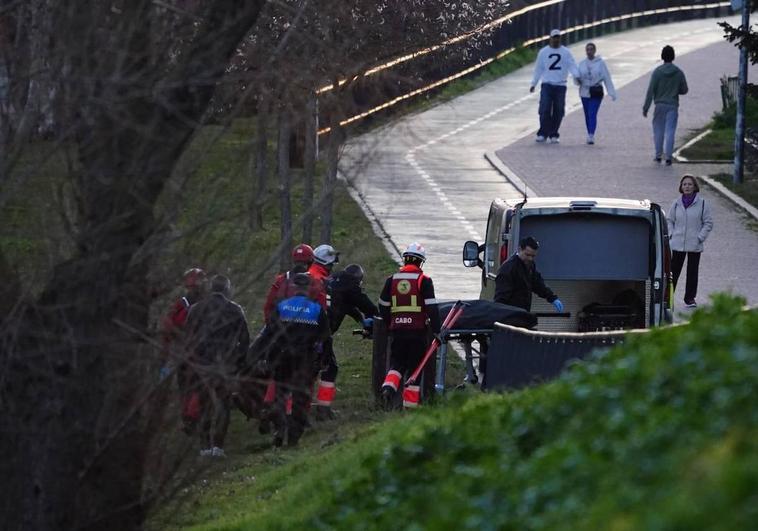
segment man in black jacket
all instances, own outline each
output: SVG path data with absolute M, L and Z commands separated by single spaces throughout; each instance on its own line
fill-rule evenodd
M 373 325 L 373 319 L 378 313 L 378 309 L 362 289 L 363 280 L 365 273 L 361 265 L 355 264 L 350 264 L 342 271 L 332 274 L 326 281 L 326 287 L 330 300 L 328 313 L 331 333 L 336 333 L 346 316 L 350 316 L 370 332 Z M 327 420 L 335 417 L 331 405 L 335 392 L 335 383 L 339 368 L 334 351 L 331 337 L 324 342 L 324 368 L 320 374 L 320 383 L 316 399 L 315 416 L 316 420 Z
M 552 303 L 557 312 L 563 312 L 563 305 L 556 295 L 546 286 L 541 274 L 537 271 L 535 261 L 539 247 L 537 240 L 530 236 L 522 239 L 519 244 L 519 251 L 502 264 L 496 277 L 495 302 L 523 308 L 527 311 L 531 310 L 532 292 Z
M 243 309 L 236 303 L 231 301 L 231 282 L 226 276 L 216 275 L 211 281 L 211 294 L 203 300 L 192 306 L 187 317 L 187 330 L 188 350 L 193 368 L 198 377 L 194 385 L 199 386 L 202 414 L 201 421 L 203 433 L 207 447 L 200 451 L 202 456 L 224 457 L 223 445 L 229 423 L 231 398 L 230 387 L 231 381 L 239 366 L 246 356 L 250 340 L 248 326 Z

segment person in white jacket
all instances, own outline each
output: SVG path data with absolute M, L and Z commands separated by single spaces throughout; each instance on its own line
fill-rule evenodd
M 574 57 L 568 49 L 561 45 L 561 34 L 559 29 L 553 29 L 550 33 L 549 44 L 539 51 L 529 92 L 534 92 L 537 83 L 542 79 L 540 94 L 539 112 L 540 122 L 540 127 L 537 133 L 536 141 L 542 143 L 547 139 L 549 143 L 559 143 L 559 128 L 565 112 L 565 99 L 567 87 L 567 80 L 569 72 L 576 80 L 579 76 L 577 67 Z
M 673 202 L 667 216 L 670 245 L 672 252 L 672 266 L 673 280 L 675 289 L 685 261 L 687 261 L 687 276 L 684 300 L 685 305 L 691 309 L 697 306 L 696 300 L 698 281 L 700 256 L 704 248 L 704 243 L 713 227 L 713 222 L 710 205 L 699 193 L 700 189 L 696 178 L 690 174 L 686 174 L 681 178 L 679 187 L 680 197 Z
M 586 58 L 578 64 L 579 76 L 575 81 L 579 86 L 579 93 L 583 107 L 587 132 L 587 144 L 594 144 L 594 138 L 597 126 L 597 117 L 604 95 L 603 84 L 613 102 L 618 97 L 606 64 L 602 58 L 596 55 L 596 45 L 591 42 L 585 46 Z

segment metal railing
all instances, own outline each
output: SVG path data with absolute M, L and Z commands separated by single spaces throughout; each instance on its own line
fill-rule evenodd
M 349 82 L 356 109 L 354 113 L 339 123 L 346 126 L 441 87 L 455 80 L 473 73 L 521 48 L 529 47 L 547 41 L 551 28 L 560 28 L 567 42 L 574 42 L 595 36 L 598 31 L 616 31 L 646 24 L 660 24 L 729 14 L 730 1 L 666 0 L 548 0 L 536 2 L 483 25 L 474 30 L 372 67 L 349 80 L 340 80 L 336 85 L 341 86 Z M 444 51 L 454 51 L 467 44 L 468 39 L 485 32 L 492 32 L 491 44 L 469 54 L 466 60 L 444 61 L 438 56 Z M 316 93 L 321 95 L 334 90 L 335 84 L 321 86 Z M 319 135 L 330 132 L 330 126 L 318 130 Z M 419 81 L 412 84 L 406 80 L 415 78 Z

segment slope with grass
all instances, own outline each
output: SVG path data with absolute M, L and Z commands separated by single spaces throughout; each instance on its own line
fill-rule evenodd
M 357 435 L 347 444 L 292 464 L 297 481 L 241 489 L 251 508 L 240 505 L 220 521 L 197 529 L 585 529 L 747 529 L 758 517 L 758 396 L 758 311 L 741 311 L 742 300 L 720 295 L 710 308 L 696 312 L 688 325 L 654 330 L 576 367 L 551 384 L 510 394 L 456 398 L 444 407 L 405 416 Z

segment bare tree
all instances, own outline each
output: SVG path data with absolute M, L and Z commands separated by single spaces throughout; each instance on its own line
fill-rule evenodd
M 315 189 L 316 157 L 317 127 L 317 102 L 314 90 L 309 92 L 307 99 L 305 115 L 304 176 L 304 187 L 303 208 L 304 214 L 302 218 L 302 242 L 312 242 L 313 232 L 313 221 L 314 217 L 311 213 L 315 210 L 313 205 Z
M 281 247 L 280 260 L 280 270 L 284 271 L 288 269 L 289 263 L 289 250 L 291 246 L 292 232 L 291 191 L 291 180 L 289 159 L 290 155 L 291 125 L 291 119 L 288 109 L 281 109 L 279 115 L 279 124 L 277 149 L 278 157 L 277 170 L 279 178 L 279 195 L 281 219 L 280 224 Z
M 59 141 L 76 146 L 77 229 L 71 257 L 55 265 L 37 297 L 20 301 L 2 316 L 0 402 L 3 406 L 0 446 L 3 455 L 0 512 L 7 529 L 140 529 L 151 500 L 143 487 L 150 434 L 145 433 L 152 394 L 144 375 L 152 346 L 145 341 L 150 297 L 146 287 L 149 267 L 158 250 L 151 245 L 156 225 L 152 209 L 188 141 L 201 124 L 216 85 L 241 40 L 257 20 L 264 2 L 219 0 L 186 7 L 148 0 L 114 2 L 85 1 L 49 4 L 50 38 L 55 41 L 56 54 L 48 57 L 51 71 L 60 78 L 60 103 L 64 111 Z M 6 7 L 20 16 L 23 3 Z M 31 35 L 33 28 L 23 25 L 19 30 Z M 27 68 L 29 78 L 39 74 Z

